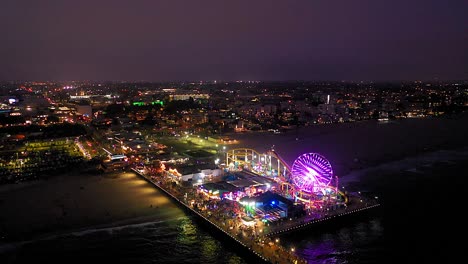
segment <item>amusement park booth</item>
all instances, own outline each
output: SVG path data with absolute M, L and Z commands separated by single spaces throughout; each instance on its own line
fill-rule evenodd
M 179 183 L 183 183 L 195 185 L 199 185 L 203 183 L 204 182 L 206 177 L 208 177 L 208 179 L 219 176 L 222 174 L 222 170 L 214 168 L 207 168 L 209 167 L 204 168 L 200 168 L 200 166 L 178 166 L 178 173 L 181 174 L 177 176 L 178 180 Z
M 282 218 L 287 218 L 301 216 L 305 214 L 304 206 L 301 204 L 297 204 L 293 201 L 273 192 L 268 191 L 257 196 L 251 197 L 244 197 L 240 199 L 240 203 L 256 212 L 256 214 L 261 214 L 265 219 L 273 222 Z
M 211 198 L 219 199 L 227 197 L 232 197 L 236 195 L 239 190 L 239 189 L 232 185 L 226 182 L 217 182 L 215 183 L 207 183 L 200 186 L 199 189 L 201 191 L 207 195 Z

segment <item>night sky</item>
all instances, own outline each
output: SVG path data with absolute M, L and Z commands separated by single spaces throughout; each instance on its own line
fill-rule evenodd
M 420 80 L 468 79 L 468 1 L 464 0 L 204 0 L 126 0 L 56 0 L 3 0 L 0 5 L 0 80 L 139 80 L 156 81 L 179 80 Z

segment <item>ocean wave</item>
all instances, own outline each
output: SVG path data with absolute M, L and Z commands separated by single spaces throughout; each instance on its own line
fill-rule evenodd
M 87 229 L 82 231 L 68 233 L 68 235 L 78 236 L 82 236 L 98 232 L 107 232 L 111 234 L 116 231 L 120 231 L 124 229 L 136 228 L 140 228 L 150 226 L 156 224 L 172 221 L 175 221 L 180 220 L 185 218 L 185 216 L 169 219 L 156 221 L 145 222 L 141 223 L 129 224 L 108 227 L 98 228 Z
M 345 185 L 362 182 L 366 180 L 369 177 L 374 177 L 377 175 L 384 175 L 380 172 L 385 172 L 385 174 L 392 173 L 398 173 L 404 171 L 411 172 L 417 175 L 423 176 L 427 173 L 423 172 L 437 163 L 455 164 L 460 161 L 467 160 L 468 158 L 468 148 L 462 148 L 464 149 L 452 150 L 440 150 L 406 158 L 399 160 L 387 162 L 371 167 L 360 170 L 353 171 L 346 175 L 340 177 L 340 184 Z
M 139 229 L 161 223 L 180 220 L 186 218 L 186 216 L 182 216 L 173 218 L 161 220 L 153 220 L 149 221 L 145 218 L 146 222 L 130 223 L 128 222 L 133 222 L 144 219 L 140 218 L 135 218 L 123 221 L 106 224 L 106 226 L 100 227 L 89 227 L 83 230 L 77 231 L 68 231 L 61 233 L 57 234 L 45 235 L 42 237 L 29 240 L 20 241 L 16 242 L 0 243 L 0 254 L 2 254 L 19 249 L 20 248 L 25 245 L 30 244 L 41 241 L 52 240 L 61 238 L 69 236 L 73 236 L 77 237 L 84 236 L 100 232 L 105 232 L 109 234 L 126 229 L 133 229 L 131 228 Z

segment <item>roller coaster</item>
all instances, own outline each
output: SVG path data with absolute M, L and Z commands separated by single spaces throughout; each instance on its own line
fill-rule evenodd
M 273 150 L 269 151 L 266 153 L 260 153 L 255 150 L 246 148 L 236 148 L 228 151 L 226 155 L 226 163 L 230 169 L 245 169 L 264 176 L 275 178 L 279 178 L 284 181 L 289 180 L 290 174 L 290 170 L 289 165 L 282 160 Z

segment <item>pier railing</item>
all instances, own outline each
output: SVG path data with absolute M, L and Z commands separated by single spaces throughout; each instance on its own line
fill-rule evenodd
M 220 226 L 206 217 L 202 214 L 168 191 L 157 183 L 153 181 L 147 176 L 132 168 L 133 171 L 155 186 L 181 205 L 186 209 L 193 213 L 213 226 L 236 242 L 249 251 L 262 260 L 266 262 L 272 262 L 255 250 L 253 248 L 231 234 L 225 230 Z
M 256 241 L 246 238 L 238 238 L 231 233 L 236 230 L 230 230 L 209 219 L 210 215 L 205 215 L 200 211 L 184 201 L 185 198 L 178 197 L 169 191 L 170 188 L 167 189 L 156 182 L 146 175 L 132 168 L 133 171 L 155 186 L 185 209 L 202 219 L 234 241 L 261 260 L 266 262 L 283 263 L 306 263 L 308 262 L 276 243 L 272 245 L 280 252 L 268 252 L 268 250 L 273 251 L 273 248 L 264 248 L 263 243 L 259 244 L 258 241 L 273 241 L 272 237 L 280 234 L 297 230 L 352 214 L 378 207 L 380 204 L 375 201 L 368 203 L 362 203 L 362 200 L 354 206 L 325 212 L 321 215 L 314 217 L 305 217 L 287 220 L 275 226 L 264 227 L 263 233 Z

